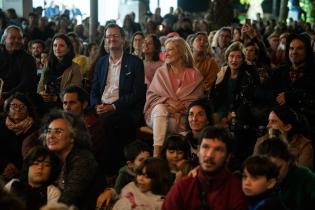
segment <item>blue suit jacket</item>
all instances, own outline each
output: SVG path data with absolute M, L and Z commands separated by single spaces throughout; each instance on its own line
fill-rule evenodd
M 144 70 L 143 61 L 137 57 L 126 53 L 124 53 L 121 64 L 121 69 L 119 81 L 119 98 L 114 104 L 117 110 L 117 111 L 128 112 L 134 117 L 136 121 L 139 121 L 142 115 L 145 98 Z M 90 104 L 93 108 L 96 105 L 101 103 L 101 98 L 104 91 L 107 80 L 108 71 L 109 63 L 109 55 L 105 55 L 99 59 L 95 67 L 94 72 L 92 83 L 90 98 Z

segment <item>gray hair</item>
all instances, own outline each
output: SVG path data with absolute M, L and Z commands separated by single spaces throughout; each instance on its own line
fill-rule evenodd
M 13 25 L 11 25 L 7 27 L 6 28 L 4 31 L 3 35 L 2 35 L 0 43 L 3 44 L 4 44 L 6 38 L 7 38 L 9 31 L 9 30 L 14 29 L 18 31 L 21 35 L 23 38 L 23 33 L 21 28 L 17 26 Z
M 44 142 L 44 146 L 46 144 L 45 139 L 46 141 L 46 132 L 45 132 L 48 128 L 49 124 L 53 121 L 58 119 L 62 119 L 66 121 L 69 126 L 69 129 L 73 139 L 74 139 L 74 145 L 77 147 L 87 149 L 91 149 L 91 144 L 92 146 L 90 135 L 86 125 L 81 117 L 73 115 L 73 114 L 66 112 L 62 110 L 52 110 L 51 112 L 47 114 L 43 120 L 43 121 L 41 129 L 41 134 L 40 138 L 45 141 Z

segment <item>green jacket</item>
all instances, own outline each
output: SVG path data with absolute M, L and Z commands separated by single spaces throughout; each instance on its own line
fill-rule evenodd
M 283 201 L 286 206 L 291 210 L 313 210 L 315 207 L 315 174 L 309 169 L 302 166 L 292 166 L 289 170 L 287 175 L 285 179 L 280 183 L 280 187 L 281 191 L 280 194 Z

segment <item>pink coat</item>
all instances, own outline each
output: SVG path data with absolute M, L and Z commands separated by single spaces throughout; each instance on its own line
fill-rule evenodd
M 191 102 L 203 96 L 204 92 L 203 83 L 203 77 L 199 71 L 193 68 L 187 68 L 186 71 L 190 70 L 191 77 L 188 80 L 190 81 L 183 81 L 183 86 L 179 88 L 176 93 L 172 85 L 172 81 L 169 73 L 170 69 L 165 65 L 164 65 L 158 68 L 150 85 L 147 91 L 145 107 L 144 108 L 145 118 L 148 119 L 150 118 L 151 112 L 154 107 L 159 104 L 163 104 L 172 105 L 172 101 L 179 101 L 183 103 L 187 109 Z M 186 109 L 185 112 L 178 113 L 173 117 L 180 119 L 187 111 Z M 170 101 L 167 99 L 173 99 Z

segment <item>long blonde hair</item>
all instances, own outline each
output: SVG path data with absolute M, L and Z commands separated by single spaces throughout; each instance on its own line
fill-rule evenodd
M 180 54 L 180 58 L 181 57 L 183 62 L 186 68 L 187 67 L 192 68 L 194 65 L 194 59 L 191 50 L 190 46 L 188 44 L 183 38 L 179 37 L 170 37 L 172 38 L 168 38 L 165 43 L 165 47 L 169 42 L 171 42 L 175 45 L 177 50 Z

